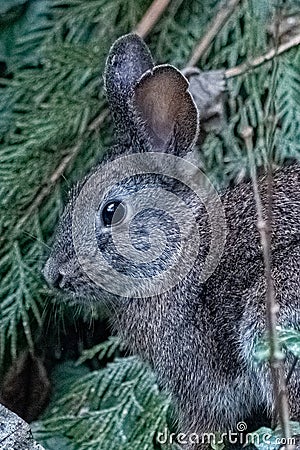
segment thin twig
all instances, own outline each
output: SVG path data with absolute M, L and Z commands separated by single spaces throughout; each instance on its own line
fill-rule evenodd
M 207 50 L 215 37 L 218 33 L 223 27 L 238 5 L 242 0 L 229 0 L 227 4 L 220 10 L 214 18 L 212 22 L 208 26 L 208 31 L 200 41 L 194 51 L 187 65 L 190 66 L 196 65 L 199 60 L 202 56 Z
M 70 148 L 66 156 L 64 156 L 50 178 L 46 185 L 42 186 L 26 213 L 18 222 L 15 228 L 15 231 L 20 229 L 32 215 L 41 205 L 45 198 L 51 193 L 52 187 L 59 179 L 64 173 L 67 168 L 76 158 L 81 148 L 82 140 L 80 139 L 74 146 Z M 88 132 L 93 132 L 97 130 L 102 124 L 108 115 L 108 111 L 106 108 L 102 113 L 93 120 L 88 127 Z
M 297 365 L 299 361 L 299 358 L 296 356 L 294 356 L 293 362 L 289 370 L 288 374 L 286 378 L 286 385 L 288 386 L 289 383 L 292 376 Z
M 271 60 L 275 57 L 287 51 L 296 46 L 300 45 L 300 33 L 287 42 L 281 45 L 277 48 L 273 48 L 265 54 L 255 58 L 242 64 L 232 68 L 225 70 L 225 76 L 227 79 L 242 75 L 250 70 L 254 69 Z
M 28 209 L 26 213 L 18 222 L 16 226 L 15 230 L 20 229 L 32 215 L 35 211 L 35 210 L 39 208 L 45 198 L 50 194 L 52 187 L 59 179 L 64 173 L 67 167 L 76 157 L 81 147 L 82 141 L 79 141 L 75 146 L 71 148 L 66 156 L 62 159 L 60 163 L 51 176 L 47 184 L 43 186 L 33 201 L 31 205 Z
M 103 112 L 93 120 L 88 127 L 88 131 L 91 132 L 95 131 L 100 128 L 100 127 L 108 115 L 109 113 L 108 109 L 106 109 L 102 111 Z
M 273 290 L 270 294 L 269 299 L 266 295 L 267 317 L 267 325 L 269 337 L 269 342 L 271 351 L 270 356 L 270 362 L 275 402 L 275 409 L 281 426 L 282 434 L 286 441 L 286 450 L 291 450 L 295 447 L 289 443 L 289 438 L 291 438 L 290 417 L 287 386 L 285 378 L 285 370 L 281 344 L 278 337 L 277 327 L 277 315 L 279 311 L 279 305 L 276 300 L 273 280 L 271 270 L 271 230 L 273 219 L 273 212 L 272 208 L 273 200 L 273 178 L 271 166 L 269 162 L 267 174 L 267 213 L 268 245 L 269 275 L 272 279 Z M 268 117 L 271 113 L 271 108 L 274 108 L 274 115 L 275 113 L 274 96 L 277 84 L 278 64 L 273 60 L 273 68 L 270 87 L 270 92 L 266 104 L 266 114 Z M 279 27 L 281 20 L 282 9 L 278 7 L 275 13 L 275 43 L 274 47 L 275 51 L 274 56 L 278 55 L 279 41 Z M 274 119 L 269 133 L 268 131 L 266 137 L 267 152 L 270 158 L 277 123 Z
M 137 25 L 135 31 L 140 37 L 145 38 L 153 28 L 169 4 L 171 0 L 154 0 L 148 9 L 145 14 Z
M 277 326 L 277 315 L 279 310 L 279 306 L 276 300 L 271 264 L 271 244 L 272 222 L 272 187 L 273 181 L 271 169 L 268 170 L 267 181 L 267 213 L 264 219 L 263 206 L 259 190 L 253 150 L 253 140 L 252 142 L 253 130 L 250 126 L 246 126 L 242 132 L 242 136 L 244 140 L 247 149 L 250 166 L 251 177 L 258 219 L 257 225 L 260 235 L 261 244 L 263 253 L 264 268 L 266 284 L 266 322 L 269 339 L 270 351 L 270 365 L 272 380 L 275 402 L 275 409 L 278 415 L 284 438 L 288 440 L 291 436 L 289 422 L 289 408 L 287 391 L 284 373 L 284 363 L 278 337 Z M 291 447 L 287 444 L 286 448 Z

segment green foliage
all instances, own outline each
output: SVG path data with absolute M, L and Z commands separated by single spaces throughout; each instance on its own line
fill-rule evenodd
M 277 329 L 278 341 L 280 346 L 285 352 L 290 353 L 296 358 L 300 358 L 300 332 L 294 329 L 283 329 L 279 327 Z M 263 362 L 269 360 L 270 356 L 270 352 L 268 339 L 265 336 L 259 340 L 256 345 L 255 348 L 254 356 L 257 362 Z M 284 358 L 283 352 L 279 357 Z
M 39 273 L 54 229 L 61 213 L 67 190 L 74 181 L 82 176 L 101 158 L 114 138 L 110 119 L 101 120 L 106 108 L 102 76 L 106 56 L 111 43 L 121 35 L 134 29 L 152 0 L 7 0 L 0 5 L 0 61 L 5 63 L 7 71 L 1 69 L 0 90 L 0 359 L 6 365 L 25 347 L 35 350 L 41 335 L 46 328 L 43 318 L 44 308 L 50 297 Z M 53 375 L 53 399 L 43 421 L 35 426 L 36 436 L 49 450 L 54 447 L 69 450 L 110 448 L 153 449 L 156 432 L 166 426 L 169 401 L 160 394 L 150 371 L 134 358 L 120 358 L 105 366 L 106 362 L 120 353 L 118 341 L 113 338 L 83 353 L 79 363 L 99 362 L 105 367 L 91 372 L 66 365 L 58 366 Z M 228 81 L 227 126 L 219 133 L 210 133 L 200 151 L 203 167 L 218 186 L 222 187 L 249 175 L 249 163 L 241 132 L 246 123 L 253 127 L 256 165 L 263 166 L 268 156 L 277 165 L 290 158 L 300 158 L 300 51 L 299 47 L 279 56 L 275 60 Z M 285 2 L 283 10 L 277 6 L 282 2 L 254 0 L 243 0 L 217 35 L 199 63 L 203 70 L 229 68 L 266 53 L 275 44 L 270 29 L 276 14 L 295 14 L 296 1 Z M 208 31 L 210 22 L 224 2 L 216 0 L 173 0 L 146 40 L 158 64 L 169 62 L 181 68 L 186 65 L 200 38 Z M 281 330 L 281 341 L 285 348 L 295 355 L 299 355 L 299 338 L 296 332 Z M 51 321 L 52 328 L 62 326 L 63 321 Z
M 203 166 L 215 178 L 217 183 L 224 185 L 233 180 L 238 181 L 249 173 L 249 162 L 246 154 L 244 142 L 239 135 L 247 119 L 247 124 L 252 127 L 254 132 L 255 158 L 257 166 L 264 166 L 266 159 L 265 151 L 271 152 L 270 157 L 275 165 L 280 165 L 289 158 L 299 159 L 299 99 L 299 67 L 300 49 L 296 48 L 272 61 L 242 75 L 228 80 L 229 91 L 228 96 L 228 127 L 217 136 L 213 135 L 205 142 L 201 152 L 203 156 Z M 209 53 L 202 58 L 201 65 L 206 69 L 215 69 L 233 67 L 243 62 L 252 60 L 256 57 L 265 54 L 270 48 L 275 46 L 274 39 L 270 38 L 269 26 L 275 19 L 275 14 L 288 14 L 293 12 L 296 5 L 292 2 L 286 3 L 286 9 L 274 8 L 277 2 L 269 1 L 262 2 L 253 0 L 245 0 L 240 7 L 234 13 L 216 37 Z M 269 134 L 272 134 L 272 143 L 270 150 Z M 276 73 L 275 81 L 272 79 Z
M 33 339 L 28 312 L 29 308 L 32 313 L 38 326 L 42 325 L 40 298 L 36 293 L 31 291 L 30 286 L 36 283 L 37 275 L 22 257 L 18 244 L 15 242 L 13 246 L 8 252 L 6 256 L 11 265 L 6 275 L 3 277 L 1 285 L 1 294 L 5 297 L 1 304 L 1 330 L 0 355 L 3 357 L 5 349 L 4 344 L 9 338 L 11 342 L 11 353 L 15 358 L 17 354 L 18 323 L 21 321 L 23 326 L 23 330 L 29 347 L 33 348 Z M 35 246 L 33 250 L 38 250 Z
M 83 351 L 81 356 L 78 361 L 78 364 L 81 364 L 92 358 L 97 357 L 100 361 L 104 359 L 105 358 L 110 358 L 115 355 L 117 351 L 122 345 L 118 337 L 110 336 L 108 340 L 93 347 L 93 348 L 86 350 Z
M 252 444 L 259 450 L 278 450 L 281 444 L 286 444 L 282 437 L 282 430 L 278 427 L 274 429 L 275 430 L 265 427 L 263 427 L 258 430 L 254 432 L 247 435 L 247 445 L 249 443 L 249 448 L 253 448 L 251 444 Z M 290 422 L 290 429 L 292 435 L 300 435 L 300 427 L 299 423 L 295 422 Z M 247 446 L 244 448 L 248 448 L 248 445 Z M 292 442 L 289 443 L 292 444 Z
M 8 72 L 16 68 L 25 65 L 37 63 L 37 57 L 36 53 L 42 37 L 49 26 L 49 21 L 47 17 L 49 10 L 50 2 L 47 0 L 6 0 L 0 4 L 0 61 L 6 65 Z M 30 34 L 29 45 L 23 47 L 20 52 L 20 42 L 22 36 L 27 36 Z
M 65 448 L 94 450 L 115 448 L 117 449 L 148 450 L 156 448 L 155 439 L 156 434 L 168 427 L 167 416 L 170 402 L 168 398 L 161 396 L 153 376 L 146 366 L 134 357 L 116 359 L 102 370 L 94 371 L 65 383 L 64 389 L 60 391 L 60 396 L 52 404 L 41 423 L 36 423 L 34 427 L 35 436 L 45 447 L 50 437 L 55 443 L 57 439 L 64 439 L 63 445 L 71 444 Z M 116 341 L 111 341 L 111 346 L 105 345 L 91 351 L 97 352 L 110 351 L 115 345 Z
M 279 142 L 276 147 L 276 152 L 275 157 L 278 162 L 282 164 L 287 152 L 289 157 L 299 157 L 300 145 L 300 74 L 299 70 L 300 62 L 300 49 L 291 51 L 289 55 L 280 59 L 279 66 L 278 83 L 276 91 L 276 108 L 280 126 L 277 131 L 277 138 Z M 281 149 L 285 149 L 285 151 L 280 151 Z

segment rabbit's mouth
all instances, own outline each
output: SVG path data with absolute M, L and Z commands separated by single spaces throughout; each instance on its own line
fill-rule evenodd
M 50 257 L 47 261 L 42 272 L 45 279 L 50 287 L 57 295 L 58 301 L 63 301 L 69 304 L 84 305 L 93 305 L 112 301 L 116 296 L 102 289 L 91 280 L 85 273 L 81 271 L 78 265 L 75 261 L 59 265 L 54 257 Z

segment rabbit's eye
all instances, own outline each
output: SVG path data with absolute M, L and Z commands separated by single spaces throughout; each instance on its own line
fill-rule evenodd
M 105 204 L 105 205 L 102 210 L 102 218 L 104 225 L 108 227 L 111 226 L 119 224 L 123 221 L 126 216 L 126 208 L 124 204 L 123 205 L 121 201 L 118 200 L 114 200 L 116 201 L 111 201 Z

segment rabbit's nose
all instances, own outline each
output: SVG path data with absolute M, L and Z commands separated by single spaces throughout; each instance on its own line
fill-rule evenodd
M 59 288 L 63 288 L 65 283 L 65 275 L 63 270 L 59 267 L 55 266 L 55 262 L 54 262 L 53 258 L 49 258 L 45 265 L 43 270 L 42 271 L 43 274 L 46 281 L 50 287 Z

